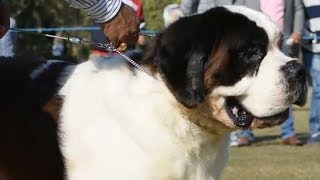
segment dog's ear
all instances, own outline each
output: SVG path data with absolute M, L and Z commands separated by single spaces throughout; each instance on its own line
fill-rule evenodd
M 159 71 L 163 76 L 169 88 L 177 100 L 181 103 L 188 108 L 195 108 L 204 100 L 206 93 L 204 82 L 204 66 L 207 56 L 200 50 L 192 50 L 192 51 L 188 48 L 182 48 L 186 46 L 182 46 L 175 44 L 172 47 L 172 42 L 163 44 L 158 41 L 159 45 L 155 54 L 155 61 Z
M 187 107 L 190 108 L 196 107 L 199 104 L 204 100 L 206 94 L 204 82 L 204 65 L 205 57 L 201 54 L 199 54 L 195 53 L 191 55 L 187 61 L 187 66 L 185 74 L 185 84 L 180 88 L 176 97 L 179 101 Z

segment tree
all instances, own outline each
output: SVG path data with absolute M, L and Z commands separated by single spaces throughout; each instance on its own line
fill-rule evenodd
M 92 21 L 88 16 L 81 11 L 69 7 L 65 0 L 10 0 L 11 12 L 13 17 L 16 19 L 18 28 L 30 28 L 61 27 L 84 26 L 92 26 Z M 28 54 L 34 54 L 43 57 L 47 59 L 52 58 L 51 54 L 52 50 L 53 39 L 30 34 L 20 33 L 19 32 L 17 46 L 17 55 Z M 148 29 L 155 30 L 161 30 L 163 27 L 163 20 L 162 15 L 163 9 L 166 5 L 179 2 L 179 0 L 143 0 L 144 13 Z M 80 59 L 86 59 L 89 51 L 90 47 L 82 45 L 75 45 L 68 42 L 64 42 L 66 49 L 65 53 L 61 59 L 69 60 Z M 90 39 L 91 32 L 87 31 L 77 31 L 75 32 L 62 32 L 61 36 L 71 37 L 76 36 L 81 38 Z M 51 34 L 55 34 L 55 32 L 50 32 Z
M 153 30 L 159 30 L 163 29 L 164 25 L 163 16 L 162 17 L 164 7 L 167 5 L 180 2 L 180 0 L 143 0 L 144 13 L 147 26 L 148 29 Z
M 16 19 L 18 28 L 62 27 L 83 26 L 92 25 L 91 21 L 89 17 L 81 11 L 68 7 L 67 3 L 63 0 L 47 1 L 49 0 L 10 0 L 11 12 L 12 16 Z M 17 50 L 17 54 L 34 54 L 47 58 L 51 58 L 51 52 L 53 39 L 35 35 L 23 33 L 18 34 Z M 66 54 L 61 58 L 65 59 L 84 58 L 85 54 L 78 53 L 88 49 L 88 47 L 77 45 L 76 46 L 70 43 L 65 42 L 66 50 L 67 48 Z M 90 37 L 90 32 L 64 32 L 60 35 L 71 37 L 69 36 L 77 35 L 83 37 Z M 51 34 L 55 34 L 55 32 L 48 32 Z

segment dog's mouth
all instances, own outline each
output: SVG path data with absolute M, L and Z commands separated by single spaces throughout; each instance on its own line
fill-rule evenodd
M 289 110 L 288 109 L 280 113 L 271 116 L 265 117 L 257 117 L 255 116 L 250 112 L 234 97 L 228 97 L 225 102 L 225 107 L 228 115 L 233 122 L 236 126 L 242 129 L 255 128 L 261 128 L 274 126 L 278 125 L 282 123 L 287 119 L 289 114 Z

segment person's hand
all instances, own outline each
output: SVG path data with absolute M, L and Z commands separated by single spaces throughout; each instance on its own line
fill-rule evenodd
M 293 32 L 290 37 L 292 39 L 292 43 L 295 44 L 296 44 L 300 45 L 302 42 L 302 37 L 301 33 L 297 32 Z
M 145 45 L 146 41 L 146 37 L 143 35 L 139 35 L 138 42 L 139 45 Z
M 102 24 L 101 23 L 101 27 L 105 34 L 111 41 L 115 47 L 119 47 L 120 43 L 125 43 L 129 45 L 135 45 L 138 39 L 139 35 L 139 20 L 134 10 L 129 6 L 123 3 L 118 13 L 114 18 L 109 21 Z
M 0 39 L 4 36 L 9 29 L 10 25 L 10 16 L 9 5 L 7 1 L 5 0 L 1 3 L 0 4 Z

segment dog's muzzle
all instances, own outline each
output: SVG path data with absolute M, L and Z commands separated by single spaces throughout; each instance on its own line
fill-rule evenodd
M 307 81 L 306 77 L 307 71 L 305 67 L 302 63 L 297 60 L 294 60 L 287 63 L 282 67 L 282 71 L 283 71 L 286 78 L 287 78 L 288 84 L 288 91 L 292 93 L 293 93 L 292 100 L 293 103 L 297 105 L 302 106 L 306 103 L 307 97 Z

